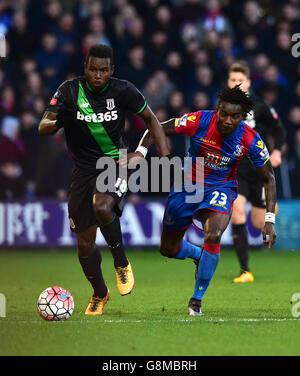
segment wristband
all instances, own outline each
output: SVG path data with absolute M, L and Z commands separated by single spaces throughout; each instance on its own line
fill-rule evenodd
M 134 151 L 136 152 L 140 152 L 144 157 L 145 159 L 148 151 L 148 149 L 146 147 L 142 146 L 138 146 L 136 150 Z
M 265 215 L 265 222 L 270 222 L 274 224 L 275 224 L 275 214 L 271 212 L 267 212 Z

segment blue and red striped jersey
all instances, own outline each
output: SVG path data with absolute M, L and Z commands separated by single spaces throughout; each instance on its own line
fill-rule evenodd
M 190 135 L 190 142 L 188 154 L 193 160 L 192 170 L 188 176 L 195 182 L 197 169 L 200 166 L 204 169 L 204 185 L 220 185 L 235 188 L 237 187 L 237 167 L 242 158 L 249 157 L 256 167 L 262 167 L 269 159 L 269 153 L 259 134 L 242 121 L 234 132 L 228 136 L 223 136 L 220 132 L 217 126 L 217 115 L 216 111 L 197 111 L 197 112 L 185 114 L 184 116 L 175 119 L 175 127 L 176 133 Z M 199 166 L 196 162 L 196 157 L 203 157 Z

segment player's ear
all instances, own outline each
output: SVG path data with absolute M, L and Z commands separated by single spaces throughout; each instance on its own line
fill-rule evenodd
M 113 75 L 114 71 L 114 65 L 112 63 L 111 68 L 111 75 Z

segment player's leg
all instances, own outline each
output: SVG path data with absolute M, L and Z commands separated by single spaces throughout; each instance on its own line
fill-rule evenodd
M 249 260 L 248 251 L 248 242 L 246 226 L 246 208 L 247 200 L 245 196 L 239 193 L 237 199 L 234 201 L 232 215 L 232 230 L 233 242 L 240 266 L 241 271 L 241 275 L 233 280 L 235 282 L 242 282 L 242 280 L 251 279 L 250 272 L 248 276 L 249 269 L 248 260 Z
M 257 229 L 261 231 L 263 230 L 265 223 L 265 215 L 266 211 L 265 207 L 257 207 L 259 206 L 252 205 L 251 212 L 251 218 L 253 226 Z M 277 214 L 278 209 L 278 205 L 276 202 L 275 209 L 275 214 Z
M 253 226 L 257 229 L 261 231 L 262 231 L 265 223 L 265 217 L 266 209 L 264 208 L 253 206 L 252 205 L 251 212 L 251 218 Z
M 219 263 L 220 253 L 220 247 L 221 237 L 228 225 L 230 220 L 230 215 L 209 210 L 205 210 L 200 214 L 204 232 L 204 242 L 200 259 L 198 264 L 198 268 L 194 291 L 193 295 L 189 303 L 188 310 L 190 315 L 201 315 L 201 302 Z
M 171 258 L 183 259 L 190 258 L 194 260 L 199 260 L 201 253 L 201 247 L 196 246 L 188 242 L 183 238 L 187 228 L 182 229 L 178 230 L 171 230 L 163 228 L 161 236 L 160 253 L 164 256 Z
M 128 261 L 125 254 L 125 249 L 124 249 L 119 217 L 118 216 L 115 211 L 116 202 L 114 197 L 110 195 L 103 193 L 95 193 L 93 197 L 93 207 L 96 218 L 100 229 L 112 253 L 113 258 L 115 267 L 124 267 L 128 265 Z
M 249 182 L 248 189 L 249 189 L 247 198 L 251 202 L 252 206 L 251 213 L 252 223 L 257 229 L 262 230 L 264 225 L 265 205 L 265 193 L 263 181 L 257 180 Z M 235 278 L 234 278 L 233 282 L 237 283 L 242 282 L 242 283 L 249 282 L 253 282 L 254 278 L 253 274 L 249 268 L 249 259 L 248 242 L 244 241 L 246 245 L 239 250 L 241 259 L 241 275 Z M 247 241 L 246 228 L 244 233 Z M 244 190 L 243 185 L 242 186 L 242 190 Z
M 187 229 L 192 223 L 193 214 L 197 207 L 197 203 L 186 203 L 186 196 L 185 192 L 177 192 L 172 189 L 168 197 L 163 218 L 163 228 L 161 238 L 160 250 L 161 254 L 167 257 L 181 259 L 192 258 L 190 259 L 197 260 L 200 258 L 201 248 L 190 243 L 183 239 L 185 233 Z
M 109 297 L 109 293 L 104 281 L 101 269 L 101 255 L 99 250 L 95 249 L 95 243 L 97 227 L 98 225 L 92 209 L 92 201 L 94 185 L 89 174 L 75 168 L 72 173 L 70 188 L 68 192 L 68 209 L 70 221 L 70 229 L 76 234 L 78 251 L 78 257 L 83 271 L 87 279 L 92 285 L 94 292 L 89 305 L 85 314 L 97 315 L 102 314 L 103 308 Z
M 119 216 L 116 213 L 115 208 L 117 204 L 115 197 L 111 195 L 103 193 L 95 193 L 93 197 L 93 208 L 100 230 L 110 249 L 114 260 L 114 264 L 117 278 L 117 285 L 121 295 L 126 295 L 130 293 L 134 286 L 134 277 L 132 271 L 131 265 L 125 254 Z
M 98 249 L 95 249 L 95 244 L 97 225 L 95 225 L 90 227 L 86 230 L 82 232 L 76 234 L 78 249 L 78 256 L 80 264 L 87 279 L 91 284 L 93 288 L 94 292 L 88 307 L 87 308 L 85 313 L 89 315 L 97 315 L 102 314 L 104 306 L 109 298 L 109 291 L 104 281 L 101 268 L 101 262 L 102 260 L 101 255 Z

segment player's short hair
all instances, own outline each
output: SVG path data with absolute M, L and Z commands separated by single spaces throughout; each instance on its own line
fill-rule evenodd
M 220 102 L 225 102 L 233 104 L 237 104 L 241 106 L 242 107 L 243 115 L 244 119 L 250 111 L 254 108 L 255 104 L 254 102 L 249 95 L 240 88 L 240 84 L 232 88 L 230 88 L 223 86 L 219 94 L 218 95 L 219 101 L 218 106 Z
M 91 46 L 89 50 L 85 60 L 85 64 L 87 64 L 90 56 L 94 57 L 103 58 L 109 58 L 112 66 L 114 65 L 113 50 L 112 48 L 106 45 L 100 44 L 95 45 Z
M 233 72 L 239 72 L 243 74 L 249 79 L 250 77 L 250 69 L 248 65 L 246 63 L 242 62 L 237 62 L 233 64 L 232 64 L 229 69 L 228 71 L 228 75 Z

